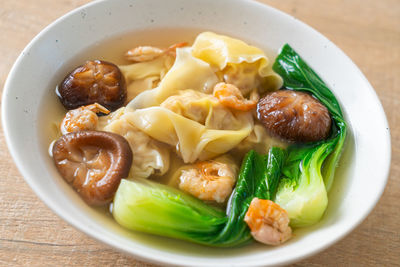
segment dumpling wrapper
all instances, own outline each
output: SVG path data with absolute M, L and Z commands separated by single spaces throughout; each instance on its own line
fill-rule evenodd
M 175 99 L 167 99 L 166 103 L 176 103 L 176 106 L 164 105 L 135 110 L 124 115 L 129 122 L 156 140 L 166 143 L 174 147 L 185 163 L 191 163 L 197 160 L 205 160 L 225 153 L 232 149 L 251 133 L 253 126 L 253 120 L 252 115 L 248 112 L 234 112 L 222 106 L 217 99 L 212 96 L 191 90 L 188 90 L 181 93 L 181 95 L 170 97 Z
M 222 71 L 230 75 L 236 75 L 238 80 L 235 85 L 243 83 L 240 76 L 245 72 L 244 70 L 250 65 L 245 63 L 255 63 L 254 69 L 259 73 L 260 81 L 255 80 L 253 86 L 248 85 L 248 88 L 242 88 L 238 86 L 240 90 L 245 90 L 244 95 L 251 91 L 251 87 L 255 87 L 259 85 L 258 82 L 262 84 L 263 90 L 277 90 L 283 85 L 283 79 L 272 70 L 272 65 L 263 51 L 257 47 L 249 45 L 242 41 L 234 38 L 209 32 L 204 32 L 198 35 L 192 47 L 192 54 L 196 57 L 208 63 L 218 71 Z M 243 79 L 248 79 L 248 77 L 243 77 Z
M 99 121 L 98 130 L 113 132 L 123 136 L 128 142 L 131 148 L 133 155 L 132 165 L 129 173 L 129 177 L 133 177 L 146 178 L 153 174 L 162 175 L 168 171 L 170 158 L 169 151 L 165 144 L 160 143 L 153 139 L 129 122 L 125 112 L 125 108 L 121 108 L 108 116 L 100 117 Z
M 207 93 L 211 93 L 214 86 L 219 81 L 209 64 L 199 59 L 192 56 L 190 47 L 186 48 L 178 48 L 176 51 L 176 59 L 174 64 L 172 67 L 160 82 L 159 86 L 151 90 L 144 91 L 140 94 L 127 105 L 127 109 L 132 110 L 154 106 L 158 106 L 167 98 L 172 95 L 178 94 L 179 90 L 191 89 Z
M 153 89 L 155 84 L 161 80 L 172 66 L 174 61 L 174 58 L 168 55 L 164 55 L 154 59 L 150 61 L 135 63 L 128 65 L 122 65 L 118 66 L 120 69 L 125 79 L 127 86 L 127 101 L 130 101 L 136 97 L 140 93 L 147 90 Z

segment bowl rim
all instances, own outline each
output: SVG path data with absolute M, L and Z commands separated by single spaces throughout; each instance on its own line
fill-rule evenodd
M 53 204 L 48 198 L 46 192 L 41 190 L 35 183 L 31 177 L 30 173 L 26 171 L 9 131 L 10 122 L 9 117 L 7 96 L 12 87 L 11 82 L 21 64 L 25 55 L 37 41 L 48 32 L 51 28 L 72 16 L 84 10 L 111 0 L 100 0 L 88 3 L 72 10 L 55 20 L 38 33 L 28 44 L 22 51 L 13 65 L 5 82 L 3 90 L 1 114 L 3 130 L 7 146 L 15 164 L 25 180 L 36 194 L 52 211 L 69 224 L 92 238 L 110 246 L 128 255 L 136 257 L 137 259 L 158 264 L 179 265 L 183 266 L 188 264 L 184 259 L 175 259 L 169 258 L 155 259 L 153 255 L 142 251 L 138 252 L 130 250 L 120 245 L 116 242 L 106 237 L 103 237 L 94 230 L 79 223 L 79 221 L 57 209 L 57 204 Z M 364 213 L 344 229 L 334 238 L 313 249 L 310 250 L 303 254 L 277 260 L 268 264 L 274 265 L 289 264 L 306 258 L 318 253 L 344 238 L 347 235 L 363 222 L 372 211 L 377 204 L 386 186 L 389 176 L 391 160 L 391 137 L 388 122 L 381 102 L 374 89 L 358 67 L 344 52 L 325 36 L 307 24 L 282 11 L 263 3 L 257 2 L 253 0 L 232 0 L 238 2 L 242 2 L 248 5 L 253 5 L 259 8 L 263 8 L 275 13 L 288 19 L 293 19 L 301 26 L 325 39 L 325 41 L 334 47 L 343 57 L 347 59 L 352 66 L 367 85 L 365 89 L 370 91 L 376 100 L 379 111 L 382 115 L 383 123 L 387 129 L 382 146 L 386 148 L 386 152 L 387 159 L 383 175 L 385 180 L 381 182 L 381 187 L 377 189 L 376 193 L 369 206 Z M 248 266 L 259 266 L 261 263 L 248 262 Z M 226 264 L 212 264 L 211 266 L 221 266 Z

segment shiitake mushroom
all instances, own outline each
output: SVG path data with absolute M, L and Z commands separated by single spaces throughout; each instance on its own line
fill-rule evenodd
M 117 189 L 122 178 L 127 177 L 132 163 L 132 152 L 129 144 L 124 137 L 114 133 L 98 131 L 79 131 L 65 134 L 55 142 L 52 151 L 55 164 L 59 172 L 66 181 L 71 184 L 86 202 L 91 205 L 100 205 L 105 204 L 111 201 Z
M 127 96 L 127 92 L 125 80 L 119 68 L 115 65 L 105 61 L 96 60 L 92 61 L 89 61 L 73 70 L 70 74 L 67 75 L 57 88 L 56 92 L 59 97 L 61 102 L 66 109 L 74 109 L 84 105 L 98 103 L 109 110 L 114 111 L 123 105 Z
M 326 139 L 329 135 L 331 127 L 331 118 L 326 107 L 315 98 L 304 92 L 289 90 L 280 90 L 269 93 L 260 100 L 257 105 L 257 112 L 258 118 L 266 128 L 270 134 L 285 140 L 295 142 L 311 142 Z

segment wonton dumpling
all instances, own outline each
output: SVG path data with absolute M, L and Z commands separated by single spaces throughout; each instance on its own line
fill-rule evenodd
M 127 105 L 127 108 L 131 110 L 153 106 L 158 106 L 169 96 L 177 94 L 180 90 L 191 89 L 207 93 L 211 93 L 215 84 L 219 82 L 219 81 L 209 64 L 199 59 L 192 56 L 191 52 L 191 48 L 178 48 L 176 51 L 176 59 L 174 64 L 172 67 L 161 81 L 158 87 L 144 92 L 140 94 Z
M 191 90 L 185 90 L 178 95 L 172 96 L 158 107 L 151 107 L 128 112 L 125 115 L 129 122 L 156 140 L 166 143 L 175 147 L 177 152 L 182 158 L 185 163 L 191 163 L 197 160 L 205 160 L 227 152 L 233 148 L 249 135 L 253 128 L 253 120 L 252 115 L 248 112 L 234 112 L 221 105 L 217 99 L 213 96 Z
M 168 109 L 187 118 L 205 125 L 207 129 L 228 130 L 233 130 L 238 129 L 242 126 L 242 122 L 237 120 L 234 113 L 229 109 L 222 105 L 216 97 L 189 89 L 180 91 L 178 95 L 171 96 L 164 101 L 160 106 Z
M 130 101 L 139 94 L 143 92 L 143 91 L 150 90 L 156 87 L 157 85 L 160 81 L 160 77 L 158 76 L 152 76 L 141 79 L 138 79 L 131 82 L 127 87 L 127 99 L 128 103 Z
M 192 54 L 196 57 L 208 63 L 223 74 L 225 82 L 231 83 L 237 86 L 242 91 L 243 95 L 247 95 L 254 88 L 262 84 L 263 90 L 275 90 L 280 88 L 283 83 L 282 78 L 273 71 L 268 59 L 263 51 L 255 46 L 251 46 L 240 40 L 210 32 L 204 32 L 198 35 L 192 47 Z M 249 79 L 252 75 L 254 79 Z
M 239 64 L 231 64 L 230 62 L 220 74 L 222 76 L 225 83 L 232 84 L 236 86 L 241 91 L 242 95 L 246 96 L 252 91 L 259 88 L 262 81 L 261 77 L 258 74 L 258 62 L 249 63 L 243 62 Z
M 119 66 L 120 69 L 125 79 L 127 86 L 127 101 L 130 101 L 134 98 L 140 93 L 146 90 L 154 88 L 157 84 L 165 75 L 172 66 L 174 61 L 173 57 L 169 55 L 164 55 L 154 59 L 150 61 L 135 63 L 128 65 Z
M 124 107 L 107 116 L 103 117 L 99 120 L 99 130 L 107 131 L 119 134 L 127 140 L 132 150 L 133 156 L 132 166 L 130 170 L 129 177 L 134 177 L 146 178 L 153 174 L 162 175 L 168 171 L 169 165 L 169 151 L 167 147 L 153 139 L 133 125 L 129 121 L 126 117 L 126 113 L 124 113 Z

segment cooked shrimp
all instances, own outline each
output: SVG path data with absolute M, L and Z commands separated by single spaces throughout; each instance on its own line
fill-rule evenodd
M 289 218 L 287 212 L 283 209 L 277 204 L 272 201 L 263 199 L 253 198 L 244 219 L 248 225 L 251 231 L 252 236 L 258 241 L 265 244 L 274 245 L 278 245 L 288 240 L 291 236 L 292 231 L 289 225 Z
M 128 50 L 125 56 L 128 60 L 136 62 L 140 62 L 149 61 L 154 59 L 160 56 L 164 53 L 164 51 L 158 48 L 150 46 L 140 46 L 135 48 Z
M 173 45 L 168 48 L 163 50 L 159 48 L 150 46 L 141 46 L 128 50 L 125 56 L 128 60 L 136 62 L 141 62 L 150 61 L 164 54 L 170 54 L 174 56 L 175 58 L 175 55 L 176 49 L 182 47 L 187 46 L 187 45 L 186 41 L 182 43 L 178 43 Z
M 214 88 L 213 95 L 219 100 L 221 104 L 227 107 L 242 111 L 248 111 L 256 107 L 258 101 L 245 99 L 239 89 L 234 85 L 221 82 L 221 83 L 216 84 Z
M 227 164 L 210 160 L 212 161 L 206 161 L 195 164 L 193 169 L 183 170 L 180 179 L 179 188 L 202 200 L 215 201 L 219 203 L 223 203 L 231 193 L 236 180 L 236 173 L 234 169 Z
M 95 130 L 97 126 L 98 120 L 97 113 L 101 113 L 108 114 L 110 111 L 98 103 L 93 104 L 79 107 L 79 108 L 68 111 L 61 123 L 60 129 L 62 134 L 65 134 L 82 130 Z

